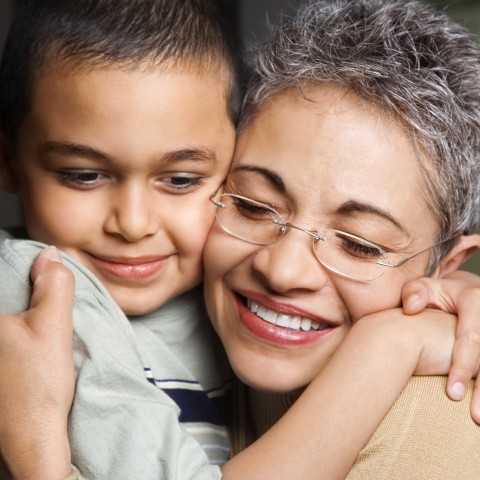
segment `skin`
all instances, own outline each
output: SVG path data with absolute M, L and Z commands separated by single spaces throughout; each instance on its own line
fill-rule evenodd
M 417 365 L 423 358 L 423 350 L 427 345 L 432 351 L 436 348 L 444 354 L 439 358 L 430 361 L 438 367 L 439 363 L 447 371 L 444 352 L 451 350 L 453 342 L 454 319 L 446 314 L 439 319 L 426 316 L 430 321 L 419 327 L 413 326 L 422 324 L 393 315 L 388 322 L 378 323 L 378 318 L 365 319 L 357 325 L 366 325 L 366 329 L 359 328 L 355 325 L 346 340 L 337 351 L 329 365 L 309 387 L 292 409 L 292 415 L 286 415 L 279 424 L 260 440 L 258 447 L 249 448 L 226 465 L 223 470 L 224 477 L 229 479 L 260 478 L 290 479 L 295 477 L 304 479 L 317 478 L 320 471 L 324 478 L 342 478 L 362 445 L 366 442 L 376 426 L 377 422 L 382 418 Z M 227 272 L 240 272 L 233 274 L 232 279 L 238 278 L 240 283 L 230 284 L 223 280 L 231 277 L 226 273 L 215 274 L 211 291 L 224 291 L 230 294 L 225 303 L 226 308 L 218 312 L 228 314 L 235 304 L 231 294 L 225 287 L 264 290 L 264 297 L 271 296 L 280 299 L 302 299 L 298 304 L 291 302 L 295 309 L 303 305 L 305 310 L 311 309 L 306 302 L 310 297 L 316 300 L 319 309 L 325 305 L 323 316 L 349 324 L 365 313 L 359 302 L 354 315 L 346 309 L 353 305 L 349 300 L 358 287 L 357 283 L 341 292 L 333 280 L 329 280 L 313 257 L 308 245 L 301 242 L 289 243 L 292 256 L 287 258 L 300 262 L 312 262 L 313 268 L 309 267 L 304 273 L 308 278 L 311 274 L 317 288 L 313 296 L 306 285 L 291 289 L 291 280 L 300 277 L 291 275 L 296 269 L 288 268 L 291 262 L 280 261 L 280 254 L 275 262 L 272 255 L 261 255 L 257 263 L 246 259 L 253 255 L 253 251 L 245 255 L 243 243 L 235 243 L 239 251 L 232 252 L 232 238 L 228 236 L 230 248 L 227 255 L 234 253 L 235 263 Z M 18 451 L 9 454 L 9 464 L 23 478 L 60 478 L 68 473 L 69 465 L 69 458 L 60 458 L 64 445 L 58 449 L 54 443 L 65 442 L 66 425 L 61 423 L 66 419 L 59 412 L 64 410 L 68 400 L 58 396 L 58 386 L 51 386 L 46 382 L 39 393 L 39 386 L 35 386 L 37 399 L 50 399 L 47 403 L 43 402 L 44 407 L 52 405 L 51 409 L 43 408 L 41 418 L 30 416 L 25 424 L 26 435 L 32 440 L 33 458 L 42 458 L 43 462 L 26 462 L 17 457 Z M 18 365 L 23 365 L 22 356 L 29 358 L 35 353 L 35 358 L 42 359 L 42 352 L 49 341 L 39 320 L 37 307 L 35 303 L 25 315 L 33 331 L 38 330 L 46 339 L 42 342 L 24 342 L 13 351 Z M 314 215 L 307 209 L 299 210 L 308 204 L 308 196 L 299 196 L 297 205 L 294 201 L 297 197 L 292 194 L 289 198 L 289 204 L 296 215 L 290 215 L 295 222 L 304 225 L 313 225 Z M 365 412 L 365 424 L 358 428 L 356 432 L 351 432 L 351 423 L 346 412 Z M 5 426 L 0 421 L 0 438 L 23 438 L 17 429 L 10 429 L 7 421 Z M 21 402 L 25 412 L 31 412 L 30 403 L 36 399 L 24 394 L 17 402 Z M 291 388 L 297 382 L 306 382 L 305 378 L 300 380 L 291 372 L 287 372 L 288 385 L 284 384 L 282 388 Z M 377 355 L 371 355 L 365 358 L 365 349 L 372 345 L 377 347 L 376 351 L 384 361 L 379 364 Z M 413 173 L 409 178 L 411 189 L 419 189 L 418 176 Z M 271 286 L 267 287 L 267 276 L 274 267 L 278 274 L 275 282 L 270 279 Z M 400 281 L 393 286 L 398 287 L 391 297 L 398 304 L 400 296 Z M 287 243 L 296 236 L 296 232 L 291 234 L 274 247 L 268 247 L 274 249 Z M 403 154 L 407 154 L 409 150 L 401 141 L 394 147 Z M 0 399 L 0 404 L 14 404 L 13 398 L 8 394 L 5 399 Z M 357 211 L 353 218 L 343 219 L 355 225 L 360 223 Z M 350 383 L 351 378 L 339 375 L 339 372 L 348 372 L 348 376 L 358 380 L 353 388 Z M 417 269 L 424 271 L 427 261 L 418 259 Z M 43 438 L 45 448 L 38 449 L 34 439 Z M 15 329 L 12 325 L 13 334 L 1 337 L 1 342 L 8 342 L 8 338 L 15 338 Z M 367 386 L 372 398 L 367 399 L 355 391 L 364 392 Z M 332 338 L 336 338 L 336 333 L 348 329 L 342 325 L 333 330 Z M 367 223 L 376 228 L 379 221 L 376 216 L 373 220 L 369 218 Z M 40 364 L 40 360 L 29 367 L 30 375 Z M 219 250 L 214 256 L 212 243 L 209 247 L 210 256 L 221 257 Z M 326 291 L 329 300 L 324 303 L 318 300 Z M 404 249 L 417 250 L 413 240 Z M 268 346 L 269 354 L 279 346 L 274 343 Z M 56 337 L 55 342 L 50 344 L 52 351 L 55 344 L 60 344 L 62 340 Z M 301 187 L 307 184 L 308 178 L 306 175 L 299 184 Z M 305 435 L 312 439 L 306 447 L 304 440 Z M 286 466 L 278 458 L 290 458 Z M 252 263 L 255 263 L 254 275 L 249 274 Z M 62 322 L 68 314 L 68 307 L 66 313 L 57 320 Z M 59 362 L 55 355 L 53 360 L 49 357 L 44 361 Z M 390 373 L 386 381 L 382 375 L 386 370 Z M 116 181 L 122 185 L 123 176 L 119 175 Z M 64 341 L 69 336 L 72 332 L 64 331 Z M 304 354 L 300 352 L 299 359 L 302 367 Z M 260 175 L 263 187 L 269 184 Z M 243 279 L 254 282 L 246 287 Z M 405 360 L 401 363 L 397 361 L 399 354 Z M 389 394 L 376 396 L 375 392 L 385 392 Z M 82 249 L 73 248 L 73 252 L 82 253 Z M 285 164 L 278 150 L 280 164 Z M 334 225 L 347 230 L 347 225 Z M 301 138 L 301 142 L 304 146 L 307 138 Z M 338 461 L 330 462 L 334 454 Z M 12 387 L 8 392 L 16 392 L 16 388 Z M 23 378 L 16 374 L 13 380 Z M 397 333 L 407 331 L 403 337 Z M 20 328 L 24 328 L 23 323 L 18 321 Z M 343 402 L 339 402 L 339 398 L 348 399 Z M 344 393 L 348 384 L 348 395 Z M 341 279 L 349 285 L 352 282 Z M 305 120 L 299 115 L 298 121 Z M 358 134 L 357 139 L 362 139 L 362 135 Z M 278 163 L 272 160 L 272 166 Z M 318 405 L 323 406 L 318 412 Z M 291 456 L 293 450 L 297 455 Z M 309 131 L 313 132 L 314 124 Z M 240 153 L 243 148 L 240 142 Z M 322 179 L 320 174 L 316 180 Z M 57 404 L 61 401 L 61 409 Z M 335 317 L 338 308 L 339 315 Z M 423 373 L 428 373 L 427 367 Z M 4 378 L 1 370 L 0 377 Z M 335 130 L 332 126 L 331 134 Z M 258 349 L 254 354 L 258 356 Z M 237 361 L 234 368 L 238 368 Z M 342 146 L 339 142 L 336 147 Z M 276 294 L 272 293 L 274 287 Z
M 287 220 L 306 229 L 335 228 L 363 237 L 386 248 L 393 263 L 435 243 L 437 228 L 436 219 L 421 194 L 424 186 L 415 149 L 401 128 L 354 95 L 334 87 L 321 87 L 309 90 L 310 102 L 293 92 L 282 93 L 263 108 L 239 138 L 233 166 L 224 190 L 249 197 L 274 207 Z M 293 230 L 272 246 L 261 246 L 245 242 L 226 233 L 217 223 L 212 230 L 205 249 L 207 306 L 211 319 L 226 349 L 234 370 L 241 379 L 255 388 L 278 392 L 293 391 L 310 383 L 336 350 L 353 324 L 369 314 L 399 306 L 402 286 L 408 281 L 425 275 L 429 254 L 419 255 L 400 268 L 388 268 L 380 278 L 370 282 L 355 281 L 331 272 L 320 264 L 313 254 L 310 237 L 297 230 Z M 300 316 L 320 323 L 321 330 L 308 332 L 270 324 L 246 307 L 247 298 L 280 315 Z
M 234 128 L 227 115 L 226 94 L 228 76 L 222 71 L 193 75 L 191 71 L 106 68 L 93 70 L 77 70 L 65 76 L 52 69 L 38 79 L 34 89 L 32 107 L 20 128 L 15 156 L 11 163 L 23 200 L 26 224 L 31 238 L 56 246 L 76 259 L 96 275 L 126 314 L 137 315 L 149 312 L 198 284 L 202 278 L 202 252 L 214 215 L 214 206 L 207 200 L 226 175 L 234 148 Z

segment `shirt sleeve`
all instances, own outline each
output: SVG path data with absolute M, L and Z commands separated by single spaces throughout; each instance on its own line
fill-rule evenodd
M 216 480 L 222 477 L 220 468 L 210 464 L 207 455 L 194 438 L 182 429 L 178 421 L 179 410 L 175 403 L 161 390 L 146 380 L 139 348 L 127 318 L 96 279 L 72 260 L 65 257 L 63 262 L 74 272 L 76 284 L 74 312 L 74 354 L 77 376 L 76 393 L 69 419 L 69 437 L 72 454 L 72 463 L 79 472 L 79 478 L 83 480 L 126 479 L 159 480 Z M 24 310 L 28 304 L 30 293 L 29 275 L 31 263 L 43 246 L 31 241 L 5 240 L 0 243 L 0 311 L 14 313 Z

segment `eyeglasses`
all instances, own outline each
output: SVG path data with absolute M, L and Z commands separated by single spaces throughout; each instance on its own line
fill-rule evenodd
M 287 222 L 275 209 L 258 201 L 239 195 L 227 193 L 218 195 L 214 192 L 209 199 L 217 206 L 216 218 L 222 229 L 229 234 L 244 241 L 254 244 L 267 246 L 276 243 L 292 229 L 300 230 L 311 237 L 313 250 L 318 261 L 329 270 L 339 275 L 360 281 L 372 281 L 380 277 L 387 270 L 383 267 L 397 268 L 403 265 L 413 258 L 455 237 L 444 240 L 402 260 L 395 264 L 390 263 L 387 252 L 381 247 L 365 239 L 349 233 L 334 229 L 308 230 Z

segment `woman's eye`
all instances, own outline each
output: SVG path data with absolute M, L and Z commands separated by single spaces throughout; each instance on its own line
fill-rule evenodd
M 166 184 L 170 189 L 177 191 L 185 191 L 195 187 L 201 184 L 203 180 L 201 177 L 176 176 L 175 176 L 170 177 L 166 177 L 162 179 L 162 183 Z
M 267 216 L 272 218 L 273 212 L 269 208 L 238 198 L 234 198 L 233 203 L 235 207 L 242 215 L 250 217 L 263 218 Z
M 90 172 L 86 171 L 82 172 L 68 171 L 62 171 L 58 173 L 62 182 L 73 185 L 80 186 L 92 186 L 97 184 L 105 178 L 105 175 L 97 172 Z
M 372 244 L 362 242 L 362 239 L 355 240 L 349 237 L 345 236 L 340 236 L 338 235 L 335 237 L 339 243 L 340 242 L 342 249 L 351 255 L 357 257 L 361 259 L 374 259 L 376 260 L 383 257 L 384 255 L 381 249 Z

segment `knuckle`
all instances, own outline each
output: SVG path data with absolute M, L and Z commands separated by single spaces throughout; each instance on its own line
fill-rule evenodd
M 451 373 L 453 375 L 457 378 L 467 380 L 471 379 L 474 373 L 474 366 L 464 365 L 466 364 L 462 364 L 460 365 L 456 365 L 452 366 Z
M 470 329 L 465 333 L 465 338 L 469 345 L 475 347 L 479 354 L 480 356 L 480 324 L 476 327 L 478 328 Z
M 472 286 L 474 287 L 469 288 L 463 292 L 462 297 L 462 301 L 464 301 L 468 304 L 477 304 L 480 310 L 480 287 L 476 286 Z

